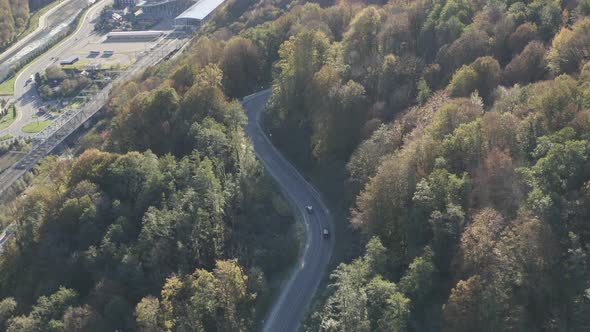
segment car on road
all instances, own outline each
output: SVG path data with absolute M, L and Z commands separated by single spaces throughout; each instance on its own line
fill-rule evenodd
M 307 214 L 312 214 L 313 212 L 313 207 L 311 205 L 307 205 L 309 206 L 306 206 L 306 211 L 309 213 Z
M 324 239 L 328 239 L 330 236 L 329 230 L 327 228 L 323 228 L 322 233 L 322 235 Z

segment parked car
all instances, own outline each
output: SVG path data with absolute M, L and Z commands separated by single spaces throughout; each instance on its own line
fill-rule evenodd
M 306 211 L 309 213 L 307 214 L 312 214 L 313 212 L 313 207 L 309 205 L 307 206 L 306 207 Z
M 324 239 L 328 239 L 330 236 L 329 230 L 327 228 L 323 228 L 322 235 Z

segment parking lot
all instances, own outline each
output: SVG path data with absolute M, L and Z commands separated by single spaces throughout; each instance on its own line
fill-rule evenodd
M 77 66 L 88 66 L 99 65 L 103 68 L 107 68 L 117 66 L 126 67 L 136 62 L 138 58 L 145 54 L 157 43 L 157 39 L 153 40 L 127 40 L 107 41 L 104 35 L 93 34 L 86 40 L 80 42 L 74 50 L 68 55 L 80 57 Z M 92 51 L 99 51 L 99 55 L 91 54 Z M 104 53 L 105 51 L 112 51 L 112 55 Z

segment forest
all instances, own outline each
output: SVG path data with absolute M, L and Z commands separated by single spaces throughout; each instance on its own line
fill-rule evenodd
M 590 194 L 590 10 L 589 1 L 482 1 L 452 0 L 398 1 L 362 3 L 344 1 L 326 8 L 311 4 L 292 9 L 287 15 L 250 35 L 264 45 L 280 32 L 298 30 L 277 48 L 272 95 L 265 120 L 275 142 L 309 174 L 335 178 L 345 190 L 335 197 L 349 212 L 349 224 L 365 246 L 354 259 L 337 267 L 332 273 L 324 299 L 317 303 L 305 326 L 308 331 L 578 331 L 590 329 L 589 218 Z
M 347 220 L 334 236 L 351 232 L 348 253 L 331 272 L 302 329 L 309 331 L 582 331 L 590 329 L 590 0 L 434 0 L 230 1 L 196 36 L 180 58 L 156 66 L 117 88 L 108 105 L 106 117 L 83 138 L 79 156 L 46 158 L 36 169 L 32 186 L 14 202 L 3 208 L 3 217 L 16 221 L 16 235 L 0 258 L 0 325 L 10 331 L 254 331 L 279 282 L 298 255 L 298 230 L 289 208 L 259 164 L 242 129 L 246 119 L 238 99 L 268 86 L 273 92 L 263 118 L 275 144 L 313 181 Z
M 0 262 L 0 331 L 251 331 L 263 317 L 282 278 L 295 262 L 299 251 L 299 231 L 290 208 L 256 159 L 251 146 L 243 131 L 246 117 L 239 101 L 226 96 L 223 69 L 229 71 L 230 53 L 240 51 L 241 41 L 215 44 L 228 54 L 225 61 L 218 63 L 195 52 L 209 39 L 205 36 L 191 45 L 191 50 L 175 61 L 152 68 L 117 88 L 107 107 L 107 115 L 83 138 L 81 154 L 47 157 L 35 170 L 31 186 L 15 200 L 2 208 L 3 224 L 15 223 L 14 237 L 4 246 Z
M 0 0 L 0 21 L 0 49 L 3 49 L 13 42 L 18 35 L 26 29 L 29 23 L 30 13 L 36 10 L 51 2 L 51 0 Z

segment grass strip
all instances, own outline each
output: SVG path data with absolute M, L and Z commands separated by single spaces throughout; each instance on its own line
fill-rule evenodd
M 16 111 L 13 111 L 13 109 L 9 109 L 7 113 L 1 117 L 0 118 L 0 130 L 8 127 L 15 121 L 16 117 Z
M 45 120 L 43 121 L 35 121 L 27 124 L 21 128 L 21 131 L 25 133 L 37 133 L 41 131 L 51 124 L 53 121 L 49 120 Z

